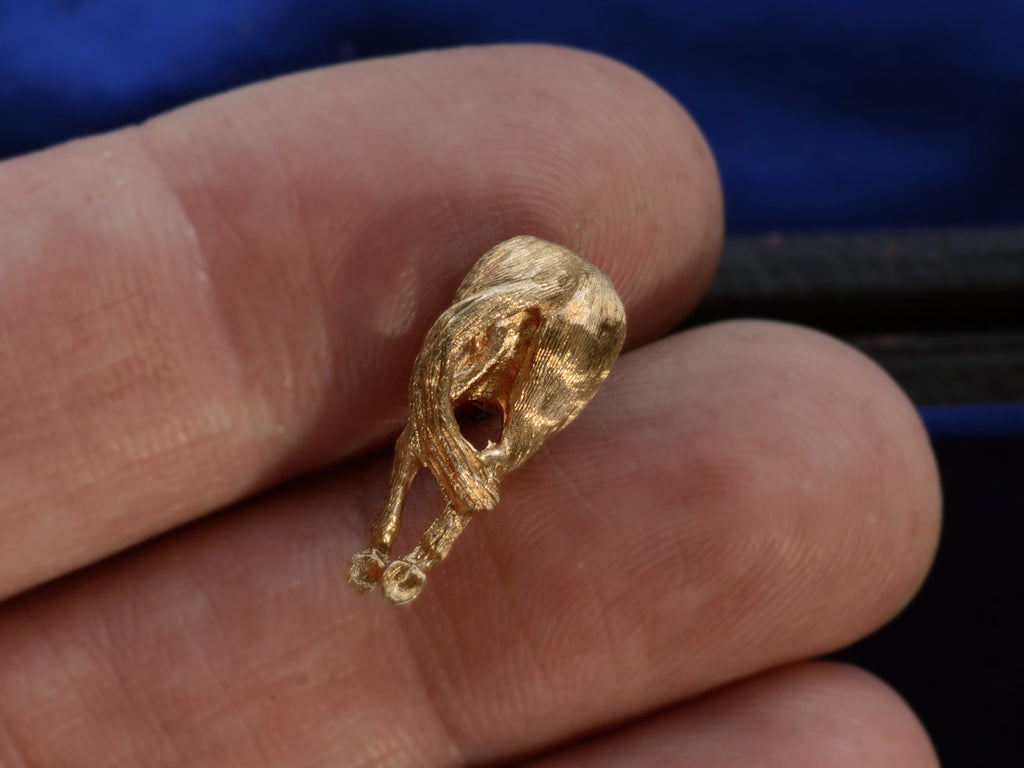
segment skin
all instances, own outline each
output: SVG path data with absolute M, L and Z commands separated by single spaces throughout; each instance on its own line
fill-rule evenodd
M 928 571 L 939 533 L 940 503 L 934 459 L 912 406 L 878 367 L 840 343 L 809 330 L 762 322 L 733 322 L 662 338 L 694 306 L 714 272 L 722 235 L 722 200 L 711 155 L 694 123 L 668 96 L 633 71 L 592 55 L 550 48 L 506 47 L 420 54 L 307 73 L 232 92 L 128 129 L 0 164 L 0 630 L 0 766 L 297 766 L 622 765 L 645 755 L 660 766 L 937 765 L 923 728 L 893 691 L 861 671 L 808 661 L 876 630 L 910 600 Z M 424 334 L 475 259 L 494 243 L 521 232 L 562 243 L 592 259 L 613 280 L 627 308 L 627 351 L 584 414 L 504 483 L 501 505 L 475 520 L 417 603 L 404 610 L 347 588 L 346 571 L 385 495 L 392 442 L 404 419 L 406 377 Z M 438 511 L 439 495 L 426 481 L 412 487 L 409 530 Z

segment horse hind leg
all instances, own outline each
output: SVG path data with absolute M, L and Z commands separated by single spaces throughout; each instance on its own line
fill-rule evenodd
M 408 604 L 418 596 L 425 586 L 428 570 L 448 556 L 456 540 L 465 529 L 474 513 L 473 509 L 457 509 L 455 504 L 449 498 L 443 511 L 431 524 L 422 535 L 418 545 L 411 553 L 390 563 L 386 568 L 381 580 L 382 587 L 387 598 L 396 605 Z M 490 473 L 496 478 L 502 477 L 508 470 L 507 463 L 509 459 L 504 434 L 500 444 L 492 444 L 477 453 L 478 458 L 486 464 Z
M 359 593 L 371 592 L 380 581 L 389 564 L 392 546 L 399 529 L 402 509 L 413 481 L 420 467 L 418 460 L 409 446 L 407 436 L 404 430 L 397 442 L 394 462 L 387 496 L 384 506 L 371 528 L 371 539 L 369 548 L 353 556 L 347 577 L 350 584 Z
M 449 501 L 439 517 L 435 519 L 422 536 L 418 545 L 411 553 L 390 563 L 382 575 L 381 584 L 386 597 L 396 605 L 408 604 L 417 597 L 425 586 L 428 570 L 448 556 L 455 541 L 468 524 L 471 513 L 459 513 Z

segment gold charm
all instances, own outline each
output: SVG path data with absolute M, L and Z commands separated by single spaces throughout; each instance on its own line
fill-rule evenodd
M 389 491 L 382 511 L 371 529 L 371 547 L 352 558 L 348 581 L 359 593 L 369 592 L 380 582 L 387 599 L 396 604 L 408 604 L 422 591 L 428 569 L 445 558 L 475 511 L 493 508 L 499 501 L 499 481 L 539 449 L 544 440 L 570 423 L 596 393 L 618 355 L 626 333 L 624 308 L 610 281 L 602 272 L 567 248 L 533 237 L 519 236 L 498 244 L 481 257 L 460 285 L 453 302 L 432 326 L 416 359 L 409 387 L 409 422 L 397 440 Z M 419 468 L 428 467 L 448 500 L 444 510 L 423 534 L 417 547 L 403 558 L 390 559 L 404 501 Z M 469 404 L 501 417 L 500 440 L 477 450 L 462 434 L 455 411 Z

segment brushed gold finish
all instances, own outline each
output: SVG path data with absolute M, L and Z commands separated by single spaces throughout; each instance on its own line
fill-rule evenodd
M 397 441 L 390 486 L 382 511 L 372 527 L 370 547 L 352 558 L 348 582 L 362 594 L 381 584 L 387 599 L 398 605 L 413 601 L 424 587 L 428 569 L 445 558 L 475 511 L 491 509 L 499 502 L 499 481 L 539 449 L 544 440 L 570 423 L 595 394 L 620 352 L 627 331 L 623 306 L 609 279 L 599 270 L 567 248 L 531 236 L 520 236 L 500 243 L 483 255 L 463 280 L 452 303 L 432 326 L 416 359 L 409 387 L 409 418 Z M 445 508 L 423 534 L 417 547 L 407 556 L 391 560 L 391 549 L 399 528 L 401 512 L 412 481 L 421 467 L 428 467 L 447 499 Z M 478 450 L 462 433 L 455 411 L 470 403 L 501 418 L 500 439 Z

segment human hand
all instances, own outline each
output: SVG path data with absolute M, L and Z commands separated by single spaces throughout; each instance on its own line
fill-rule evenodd
M 0 766 L 436 766 L 532 760 L 534 765 L 923 766 L 937 763 L 916 718 L 890 689 L 861 671 L 809 661 L 878 628 L 911 598 L 931 564 L 940 520 L 934 460 L 912 406 L 876 366 L 836 341 L 806 330 L 763 322 L 732 322 L 662 338 L 691 309 L 712 277 L 723 218 L 714 163 L 695 126 L 668 97 L 636 74 L 602 58 L 554 49 L 513 47 L 422 54 L 308 73 L 229 93 L 128 130 L 78 142 L 0 165 L 0 596 Z M 404 418 L 406 378 L 423 335 L 469 267 L 489 246 L 518 233 L 567 244 L 610 275 L 627 308 L 628 350 L 582 416 L 504 483 L 499 508 L 479 514 L 414 606 L 402 609 L 348 589 L 345 573 L 387 491 L 390 445 Z M 425 483 L 414 488 L 406 531 L 439 511 L 440 497 Z

